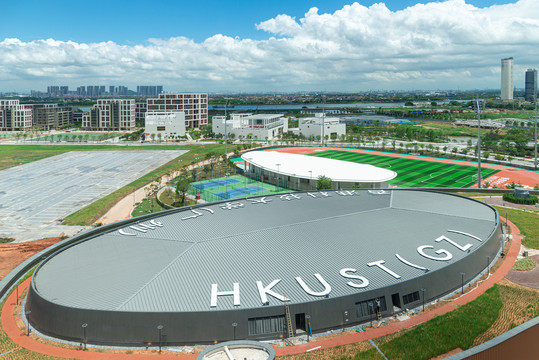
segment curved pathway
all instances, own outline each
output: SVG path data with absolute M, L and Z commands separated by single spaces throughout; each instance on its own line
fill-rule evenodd
M 435 316 L 444 314 L 452 310 L 458 305 L 463 305 L 473 300 L 482 294 L 490 287 L 504 278 L 508 273 L 514 264 L 519 252 L 521 244 L 521 237 L 519 229 L 509 221 L 513 238 L 508 252 L 505 259 L 499 268 L 486 280 L 470 291 L 451 302 L 433 310 L 414 316 L 407 320 L 367 331 L 299 345 L 279 348 L 275 348 L 278 356 L 301 353 L 313 348 L 327 348 L 359 342 L 398 332 L 402 329 L 412 327 L 430 320 Z M 60 348 L 38 342 L 31 337 L 26 336 L 17 326 L 16 321 L 19 314 L 15 314 L 16 292 L 12 292 L 6 301 L 1 313 L 1 321 L 3 329 L 16 344 L 31 351 L 61 358 L 110 360 L 117 359 L 146 359 L 159 356 L 160 359 L 175 359 L 192 360 L 196 359 L 197 354 L 159 354 L 155 352 L 150 352 L 143 354 L 132 354 L 102 353 L 91 351 L 84 351 Z M 29 285 L 31 279 L 28 279 L 19 286 L 18 292 L 22 293 Z

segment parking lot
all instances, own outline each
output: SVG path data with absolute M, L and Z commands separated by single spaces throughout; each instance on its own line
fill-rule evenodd
M 57 221 L 128 184 L 156 168 L 181 155 L 186 151 L 164 151 L 74 151 L 0 171 L 0 237 L 15 238 L 18 242 L 38 239 L 58 235 L 63 232 L 69 234 L 80 230 L 82 228 L 56 225 Z

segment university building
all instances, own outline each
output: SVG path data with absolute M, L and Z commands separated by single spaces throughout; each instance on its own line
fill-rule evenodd
M 19 104 L 19 100 L 0 100 L 0 131 L 23 131 L 31 128 L 32 124 L 32 109 L 31 105 L 23 105 Z
M 92 108 L 89 116 L 83 116 L 82 123 L 82 128 L 86 130 L 103 130 L 107 131 L 112 130 L 131 130 L 135 128 L 135 99 L 99 99 L 97 102 Z
M 208 95 L 200 93 L 196 94 L 161 93 L 158 98 L 147 99 L 147 112 L 176 112 L 181 111 L 185 113 L 185 126 L 191 128 L 197 128 L 208 124 L 208 114 L 207 110 L 208 106 Z

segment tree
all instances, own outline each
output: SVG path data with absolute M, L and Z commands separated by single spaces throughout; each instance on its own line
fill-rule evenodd
M 333 188 L 333 184 L 331 179 L 330 178 L 323 175 L 320 175 L 317 180 L 317 185 L 316 183 L 317 190 L 331 189 Z
M 189 178 L 184 176 L 178 178 L 175 189 L 175 192 L 178 198 L 182 197 L 181 198 L 181 205 L 184 206 L 185 204 L 185 199 L 191 182 Z
M 414 103 L 410 101 L 406 101 L 405 104 L 405 106 L 414 106 Z

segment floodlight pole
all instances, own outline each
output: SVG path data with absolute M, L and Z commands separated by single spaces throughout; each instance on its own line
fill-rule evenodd
M 478 176 L 477 183 L 478 189 L 481 189 L 481 139 L 480 112 L 480 105 L 478 97 L 476 100 L 477 109 L 478 123 L 478 140 L 477 144 L 478 160 Z
M 464 294 L 463 288 L 464 278 L 465 273 L 463 272 L 460 273 L 461 277 L 461 293 Z
M 225 120 L 224 118 L 225 126 L 225 161 L 227 158 L 227 123 L 227 109 L 229 101 L 228 98 L 225 103 Z
M 534 130 L 535 128 L 534 135 L 535 140 L 534 145 L 534 169 L 537 170 L 538 168 L 538 137 L 537 120 L 538 122 L 537 113 L 537 90 L 536 88 L 534 92 L 535 112 L 535 125 Z
M 426 289 L 425 288 L 421 288 L 422 296 L 422 310 L 424 313 L 425 305 L 425 293 Z

